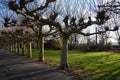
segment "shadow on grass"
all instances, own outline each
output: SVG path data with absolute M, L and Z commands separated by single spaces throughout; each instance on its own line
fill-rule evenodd
M 120 80 L 120 71 L 119 72 L 113 75 L 108 79 L 111 80 L 117 80 L 118 76 Z M 118 68 L 120 69 L 120 67 Z
M 113 66 L 119 64 L 120 60 L 118 61 L 117 61 L 109 65 L 108 68 L 110 68 L 110 70 L 107 70 L 107 66 L 106 69 L 103 68 L 103 71 L 99 72 L 101 73 L 95 74 L 93 76 L 97 75 L 96 76 L 100 74 L 102 75 L 98 77 L 94 80 L 118 80 L 119 77 L 120 79 L 120 65 L 116 66 Z M 99 66 L 98 69 L 101 67 L 101 68 L 104 66 Z
M 115 55 L 114 57 L 114 54 L 104 54 L 106 55 L 102 55 L 94 56 L 95 55 L 91 56 L 92 55 L 88 56 L 81 57 L 81 59 L 77 59 L 76 63 L 79 65 L 85 66 L 85 68 L 87 68 L 90 74 L 88 74 L 92 76 L 92 79 L 90 80 L 120 80 L 120 62 L 119 55 Z

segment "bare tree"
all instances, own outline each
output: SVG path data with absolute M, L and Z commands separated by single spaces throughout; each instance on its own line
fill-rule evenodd
M 108 30 L 97 31 L 99 32 L 95 33 L 97 32 L 93 33 L 87 33 L 83 32 L 83 30 L 92 25 L 95 24 L 101 25 L 105 23 L 109 18 L 109 16 L 105 13 L 109 13 L 108 12 L 103 10 L 104 9 L 98 9 L 97 14 L 94 16 L 90 15 L 90 11 L 86 11 L 91 9 L 88 9 L 88 6 L 92 6 L 94 4 L 86 4 L 84 3 L 86 2 L 77 0 L 75 1 L 65 0 L 63 4 L 62 0 L 60 1 L 62 2 L 57 2 L 59 3 L 55 5 L 57 5 L 56 12 L 57 13 L 59 14 L 59 19 L 62 18 L 63 18 L 60 23 L 60 20 L 57 21 L 57 17 L 55 22 L 51 21 L 48 21 L 44 19 L 43 22 L 45 22 L 49 24 L 50 25 L 54 25 L 57 29 L 60 35 L 61 41 L 61 55 L 60 68 L 64 69 L 68 67 L 67 54 L 68 56 L 68 40 L 71 35 L 77 33 L 82 35 L 87 36 L 91 35 L 96 34 L 104 33 Z M 92 20 L 92 18 L 95 18 L 95 20 Z M 110 29 L 108 29 L 111 31 L 114 31 Z M 59 4 L 59 8 L 58 10 L 58 6 Z M 94 6 L 96 5 L 95 3 Z M 69 7 L 70 6 L 72 7 Z M 63 23 L 65 24 L 62 24 Z
M 61 69 L 65 69 L 68 68 L 68 57 L 67 59 L 68 51 L 68 40 L 71 35 L 77 33 L 82 35 L 87 36 L 95 34 L 105 33 L 108 29 L 107 30 L 105 29 L 106 30 L 91 33 L 87 33 L 83 32 L 83 30 L 89 27 L 94 24 L 102 25 L 103 24 L 107 21 L 108 21 L 110 17 L 109 15 L 110 15 L 108 10 L 104 10 L 104 8 L 98 7 L 98 2 L 95 1 L 97 0 L 93 0 L 94 3 L 93 4 L 87 0 L 63 0 L 57 0 L 59 1 L 53 0 L 46 0 L 44 3 L 44 5 L 42 5 L 39 7 L 32 10 L 28 10 L 24 5 L 22 8 L 20 4 L 20 6 L 15 3 L 17 2 L 13 1 L 9 2 L 9 8 L 18 13 L 21 14 L 26 17 L 31 19 L 35 19 L 36 15 L 34 12 L 39 11 L 46 11 L 46 8 L 48 12 L 49 8 L 48 6 L 52 5 L 51 1 L 52 2 L 56 1 L 55 4 L 53 3 L 54 6 L 52 8 L 52 16 L 51 14 L 48 18 L 42 17 L 39 18 L 40 26 L 41 24 L 45 25 L 54 26 L 59 33 L 60 34 L 61 42 L 61 56 L 60 67 Z M 41 34 L 42 27 L 40 27 L 39 31 Z M 42 43 L 43 39 L 39 39 L 41 40 L 40 42 Z M 110 29 L 108 30 L 111 31 L 115 31 L 111 29 Z M 41 52 L 43 49 L 43 47 L 42 47 L 41 48 Z M 25 1 L 23 2 L 27 3 L 29 2 Z M 41 46 L 43 45 L 44 44 L 41 44 Z M 100 0 L 102 1 L 104 0 Z M 53 9 L 54 7 L 54 11 Z M 30 18 L 31 16 L 32 18 Z M 94 21 L 93 19 L 94 17 Z M 101 3 L 102 5 L 102 2 Z M 91 8 L 88 8 L 89 7 Z
M 40 18 L 42 17 L 42 13 L 44 13 L 44 9 L 46 9 L 49 5 L 50 3 L 56 1 L 54 0 L 39 1 L 37 0 L 20 0 L 17 4 L 17 1 L 15 0 L 10 0 L 7 2 L 2 1 L 6 4 L 4 5 L 8 5 L 10 9 L 17 13 L 18 14 L 24 15 L 23 16 L 27 19 L 24 21 L 28 20 L 27 21 L 28 24 L 31 24 L 29 25 L 25 25 L 29 27 L 34 26 L 36 26 L 40 29 L 35 33 L 38 33 L 38 37 L 39 49 L 39 57 L 38 61 L 44 61 L 44 36 L 48 35 L 50 34 L 48 33 L 52 30 L 47 31 L 49 32 L 44 34 L 46 35 L 43 34 L 42 30 L 42 26 L 45 25 L 47 25 L 42 22 L 40 22 Z M 29 21 L 30 22 L 31 20 L 32 24 L 31 23 L 28 23 Z M 32 27 L 33 29 L 34 31 L 34 27 Z
M 0 21 L 3 25 L 4 27 L 8 27 L 17 25 L 17 20 L 18 22 L 17 15 L 15 13 L 8 9 L 1 9 L 0 15 L 1 19 Z

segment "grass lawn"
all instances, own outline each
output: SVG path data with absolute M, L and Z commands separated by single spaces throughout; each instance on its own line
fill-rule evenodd
M 83 52 L 73 51 L 69 51 L 68 58 L 69 63 L 71 66 L 70 70 L 69 68 L 70 73 L 73 73 L 78 76 L 84 80 L 120 80 L 120 53 L 106 52 Z M 45 50 L 45 59 L 49 61 L 49 63 L 53 62 L 57 64 L 59 64 L 60 58 L 60 50 Z M 38 50 L 33 50 L 33 55 L 34 59 L 36 59 L 38 55 Z

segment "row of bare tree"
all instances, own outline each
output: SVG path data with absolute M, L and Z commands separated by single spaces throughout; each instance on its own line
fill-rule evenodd
M 114 13 L 111 11 L 113 10 L 105 9 L 103 5 L 104 5 L 108 2 L 104 2 L 104 0 L 98 0 L 100 1 L 92 0 L 47 0 L 18 0 L 20 1 L 14 0 L 10 0 L 8 1 L 1 1 L 6 8 L 14 13 L 15 13 L 14 17 L 18 17 L 19 20 L 10 20 L 8 17 L 4 19 L 4 26 L 6 27 L 16 25 L 29 27 L 33 30 L 35 35 L 28 35 L 28 32 L 23 33 L 25 29 L 23 28 L 15 31 L 15 33 L 7 33 L 3 31 L 2 34 L 6 35 L 5 40 L 6 42 L 13 43 L 14 49 L 18 47 L 16 45 L 20 43 L 18 42 L 22 42 L 22 50 L 24 50 L 24 42 L 29 42 L 29 56 L 31 56 L 31 45 L 30 41 L 32 40 L 36 40 L 38 41 L 39 49 L 39 61 L 44 61 L 44 38 L 50 35 L 54 35 L 55 37 L 58 33 L 60 37 L 61 47 L 60 66 L 61 69 L 65 69 L 69 67 L 68 62 L 68 41 L 71 36 L 71 35 L 76 34 L 87 36 L 98 34 L 102 34 L 107 32 L 108 31 L 116 31 L 120 27 L 112 25 L 113 24 L 112 19 L 113 21 Z M 100 29 L 96 32 L 95 30 L 94 32 L 95 27 L 102 27 L 102 29 Z M 86 29 L 90 27 L 91 28 L 89 32 L 83 31 Z M 19 51 L 18 48 L 17 51 Z M 110 23 L 109 25 L 107 24 Z

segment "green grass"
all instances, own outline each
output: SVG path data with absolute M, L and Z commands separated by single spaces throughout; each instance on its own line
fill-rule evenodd
M 74 73 L 81 77 L 85 80 L 85 79 L 94 80 L 120 80 L 120 55 L 119 53 L 105 52 L 83 52 L 73 51 L 69 51 L 68 60 L 69 63 L 72 67 L 73 74 Z M 58 50 L 45 50 L 45 59 L 48 60 L 53 61 L 58 64 L 59 64 L 60 58 L 60 51 Z M 38 55 L 38 50 L 33 50 L 33 57 L 35 58 L 39 58 L 37 57 Z

